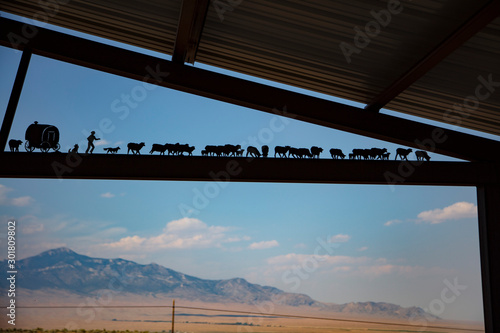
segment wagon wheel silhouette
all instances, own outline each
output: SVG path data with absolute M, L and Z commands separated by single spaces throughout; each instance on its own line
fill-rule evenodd
M 34 146 L 31 146 L 29 141 L 27 139 L 25 142 L 25 148 L 27 152 L 33 152 L 35 148 Z
M 42 142 L 40 146 L 40 150 L 44 153 L 48 152 L 51 147 L 50 143 L 46 141 L 45 141 L 43 142 Z

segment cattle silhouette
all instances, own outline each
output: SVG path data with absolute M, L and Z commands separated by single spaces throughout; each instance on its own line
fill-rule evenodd
M 261 149 L 262 149 L 262 156 L 264 157 L 268 157 L 269 149 L 270 148 L 266 145 L 263 145 Z
M 19 146 L 24 142 L 20 140 L 16 140 L 12 139 L 10 140 L 9 141 L 9 147 L 11 152 L 19 152 Z
M 369 158 L 372 159 L 381 159 L 383 158 L 383 154 L 387 152 L 387 149 L 385 148 L 371 148 L 369 154 Z
M 190 156 L 192 156 L 192 154 L 195 149 L 195 147 L 194 146 L 190 146 L 187 144 L 181 144 L 177 143 L 173 145 L 172 150 L 174 154 L 175 155 L 179 155 L 184 156 L 183 153 L 185 152 Z
M 274 150 L 275 152 L 274 156 L 275 158 L 277 154 L 278 156 L 279 157 L 287 157 L 287 153 L 289 152 L 290 146 L 276 146 Z
M 215 156 L 219 157 L 224 156 L 237 156 L 241 149 L 241 145 L 237 145 L 228 144 L 224 145 L 207 145 L 204 150 L 207 157 L 208 156 Z
M 246 156 L 247 158 L 249 154 L 252 157 L 260 157 L 261 155 L 261 154 L 257 148 L 252 146 L 250 146 L 247 148 L 247 152 Z
M 132 152 L 134 155 L 136 154 L 140 155 L 140 151 L 145 145 L 145 143 L 144 142 L 138 143 L 134 143 L 130 142 L 132 143 L 128 143 L 127 147 L 128 149 L 127 154 L 129 154 L 132 150 Z
M 319 158 L 320 154 L 323 152 L 323 148 L 318 147 L 316 146 L 312 146 L 310 149 L 310 151 L 312 158 Z
M 337 159 L 339 158 L 343 159 L 345 158 L 345 154 L 343 153 L 341 149 L 340 149 L 333 148 L 329 150 L 330 154 L 333 159 Z
M 422 160 L 429 161 L 431 158 L 426 151 L 418 150 L 414 152 L 418 161 L 424 161 Z
M 167 150 L 168 146 L 168 144 L 153 144 L 151 149 L 149 153 L 152 154 L 154 152 L 158 152 L 161 154 L 159 155 L 164 155 L 166 150 Z
M 401 159 L 402 160 L 408 160 L 407 156 L 408 156 L 411 151 L 412 153 L 412 149 L 397 148 L 396 152 L 395 161 L 398 157 L 398 155 Z
M 291 147 L 289 150 L 289 156 L 296 158 L 302 158 L 307 157 L 312 158 L 313 156 L 308 148 L 297 148 Z
M 353 149 L 352 152 L 352 159 L 359 159 L 364 158 L 362 159 L 366 160 L 370 158 L 370 149 Z M 351 159 L 351 154 L 350 157 Z

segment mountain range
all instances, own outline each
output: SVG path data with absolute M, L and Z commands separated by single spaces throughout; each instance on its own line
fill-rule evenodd
M 276 305 L 299 307 L 303 306 L 345 314 L 379 316 L 403 319 L 436 318 L 418 307 L 404 308 L 398 305 L 382 302 L 355 302 L 340 304 L 319 302 L 304 294 L 288 293 L 273 287 L 253 284 L 241 278 L 221 280 L 209 280 L 187 275 L 153 263 L 145 265 L 122 259 L 104 259 L 85 256 L 63 247 L 47 251 L 35 256 L 19 260 L 16 264 L 18 273 L 16 277 L 17 288 L 33 291 L 56 290 L 80 296 L 95 295 L 105 290 L 144 296 L 158 296 L 211 303 L 223 303 L 257 304 L 264 302 L 272 302 Z M 0 289 L 8 289 L 7 279 L 0 279 Z M 5 261 L 1 264 L 6 267 Z

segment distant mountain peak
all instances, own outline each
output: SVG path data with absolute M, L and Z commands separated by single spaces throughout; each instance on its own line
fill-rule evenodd
M 182 299 L 214 303 L 226 303 L 230 302 L 246 304 L 255 304 L 261 302 L 276 300 L 276 295 L 279 295 L 280 305 L 291 306 L 307 306 L 331 310 L 337 312 L 356 314 L 378 315 L 402 318 L 422 317 L 427 315 L 423 309 L 414 307 L 404 308 L 394 304 L 379 302 L 353 302 L 345 304 L 321 303 L 304 294 L 288 293 L 274 287 L 253 284 L 244 279 L 239 277 L 223 280 L 207 280 L 184 274 L 154 263 L 143 265 L 123 259 L 113 259 L 95 258 L 79 254 L 65 246 L 43 252 L 35 256 L 17 261 L 19 271 L 17 278 L 20 288 L 36 291 L 55 289 L 78 295 L 88 296 L 97 293 L 101 290 L 110 288 L 110 281 L 116 281 L 129 293 L 139 295 L 162 295 Z M 8 280 L 0 280 L 0 290 L 7 288 Z
M 68 254 L 78 254 L 75 252 L 67 247 L 61 247 L 57 248 L 45 251 L 39 254 L 40 255 L 49 255 Z

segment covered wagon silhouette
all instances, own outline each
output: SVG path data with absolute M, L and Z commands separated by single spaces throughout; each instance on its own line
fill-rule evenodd
M 51 149 L 57 152 L 60 148 L 59 139 L 59 132 L 58 128 L 52 125 L 44 124 L 40 124 L 36 121 L 28 127 L 25 134 L 25 149 L 29 152 L 33 152 L 35 148 L 39 148 L 43 152 L 47 152 Z

